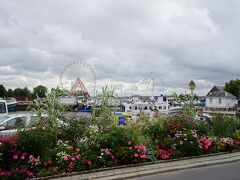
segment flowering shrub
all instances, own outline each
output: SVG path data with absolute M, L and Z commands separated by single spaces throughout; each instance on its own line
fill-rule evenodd
M 146 161 L 151 160 L 148 155 L 148 148 L 144 145 L 143 144 L 137 145 L 133 145 L 135 144 L 131 141 L 128 141 L 129 150 L 130 154 L 130 158 L 134 161 L 132 162 L 142 162 Z
M 199 139 L 199 143 L 202 150 L 203 149 L 206 153 L 208 151 L 212 144 L 212 141 L 209 137 L 209 139 L 203 136 L 202 135 Z
M 170 149 L 166 150 L 160 149 L 159 148 L 158 155 L 161 159 L 165 160 L 169 159 L 172 153 L 173 153 L 172 149 Z
M 103 148 L 101 149 L 101 153 L 97 158 L 97 166 L 100 167 L 113 166 L 117 165 L 117 162 L 116 157 L 112 151 L 112 150 L 107 148 Z
M 81 171 L 79 170 L 89 169 L 90 166 L 91 168 L 91 161 L 83 159 L 82 158 L 80 152 L 80 148 L 74 147 L 62 142 L 63 141 L 59 141 L 58 144 L 56 156 L 56 165 L 49 170 L 58 172 L 66 174 L 74 171 Z
M 4 169 L 6 170 L 10 169 L 11 165 L 13 162 L 13 158 L 12 158 L 14 154 L 17 150 L 16 149 L 16 143 L 18 139 L 18 136 L 14 135 L 6 135 L 8 136 L 0 137 L 0 169 Z
M 23 179 L 39 177 L 51 175 L 66 175 L 69 173 L 92 169 L 135 163 L 139 163 L 158 159 L 165 160 L 178 157 L 189 156 L 222 151 L 230 151 L 238 145 L 240 145 L 240 130 L 236 131 L 234 135 L 229 136 L 217 135 L 217 128 L 219 124 L 224 125 L 224 123 L 215 122 L 214 126 L 208 123 L 214 123 L 210 121 L 204 123 L 195 121 L 185 115 L 175 117 L 147 119 L 142 118 L 128 126 L 118 127 L 113 125 L 105 128 L 100 124 L 103 131 L 99 131 L 94 121 L 83 122 L 84 120 L 67 123 L 67 127 L 60 129 L 56 128 L 57 132 L 53 132 L 50 128 L 44 126 L 31 129 L 27 131 L 19 131 L 17 136 L 10 136 L 0 137 L 0 179 L 8 178 L 11 179 Z M 231 134 L 232 130 L 230 125 L 226 134 Z M 77 132 L 84 129 L 89 131 Z
M 228 137 L 223 137 L 225 138 L 221 138 L 220 141 L 221 150 L 224 151 L 230 151 L 231 152 L 232 151 L 234 146 L 234 142 L 232 138 Z

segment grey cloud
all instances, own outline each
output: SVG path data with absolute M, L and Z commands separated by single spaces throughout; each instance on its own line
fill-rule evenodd
M 55 0 L 51 1 L 19 1 L 15 0 L 11 1 L 3 0 L 0 6 L 0 68 L 1 84 L 12 87 L 25 86 L 32 87 L 41 83 L 51 87 L 59 84 L 59 75 L 65 64 L 76 59 L 85 60 L 94 67 L 97 79 L 101 84 L 114 82 L 132 84 L 132 87 L 152 72 L 156 73 L 156 79 L 162 78 L 169 87 L 175 89 L 181 88 L 186 89 L 189 81 L 193 78 L 198 84 L 198 92 L 204 92 L 214 84 L 222 84 L 231 79 L 239 78 L 240 74 L 239 51 L 240 43 L 238 34 L 240 26 L 238 20 L 240 16 L 239 1 L 235 0 L 215 0 L 209 1 L 185 0 L 181 1 L 173 0 L 152 0 L 148 1 L 138 0 L 128 1 L 124 0 L 118 1 L 102 0 L 84 1 L 59 1 Z M 80 75 L 86 82 L 91 80 L 90 73 L 83 67 L 75 67 L 65 74 L 65 78 L 70 81 Z M 161 81 L 159 81 L 157 88 L 161 89 Z

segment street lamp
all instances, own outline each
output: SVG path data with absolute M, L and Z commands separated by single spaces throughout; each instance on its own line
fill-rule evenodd
M 188 84 L 190 91 L 191 89 L 191 95 L 193 95 L 193 90 L 195 89 L 196 85 L 194 81 L 192 79 L 189 83 L 189 86 Z

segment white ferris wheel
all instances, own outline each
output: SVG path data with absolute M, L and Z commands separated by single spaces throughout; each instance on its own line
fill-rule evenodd
M 76 92 L 79 91 L 83 92 L 87 97 L 93 96 L 95 95 L 96 83 L 96 78 L 95 71 L 92 65 L 83 60 L 73 60 L 65 65 L 60 74 L 60 87 L 69 91 L 70 95 L 75 95 Z

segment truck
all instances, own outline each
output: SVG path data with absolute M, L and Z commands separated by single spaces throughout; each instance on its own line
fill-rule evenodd
M 5 115 L 9 114 L 8 113 L 7 102 L 4 100 L 0 100 L 0 116 Z

